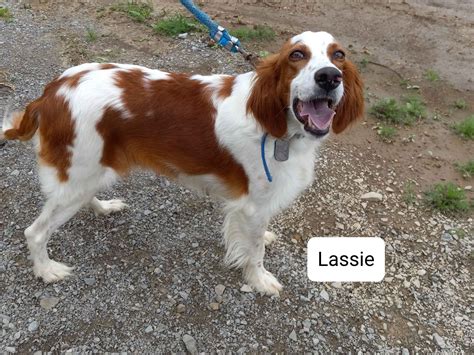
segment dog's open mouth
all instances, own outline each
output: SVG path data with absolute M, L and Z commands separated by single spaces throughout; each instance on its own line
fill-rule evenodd
M 304 124 L 304 129 L 314 135 L 319 136 L 325 136 L 329 131 L 332 120 L 335 114 L 332 103 L 332 99 L 328 98 L 318 98 L 305 102 L 295 98 L 293 104 L 293 110 L 298 120 Z

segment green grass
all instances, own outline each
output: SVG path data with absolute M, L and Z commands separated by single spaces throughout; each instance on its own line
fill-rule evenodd
M 469 139 L 474 139 L 474 115 L 471 115 L 458 124 L 454 125 L 454 129 L 457 134 L 464 138 Z
M 389 126 L 385 125 L 382 125 L 378 127 L 377 132 L 379 136 L 383 141 L 387 142 L 391 142 L 393 137 L 396 135 L 397 131 L 394 127 Z
M 436 81 L 440 80 L 440 76 L 439 75 L 436 71 L 432 69 L 428 69 L 425 73 L 425 78 L 430 81 L 432 82 L 436 82 Z
M 403 195 L 402 197 L 404 202 L 408 205 L 412 205 L 415 203 L 416 199 L 416 193 L 415 191 L 413 182 L 408 181 L 404 186 L 403 191 Z
M 467 108 L 467 104 L 465 100 L 463 99 L 459 99 L 454 102 L 454 106 L 456 109 L 463 110 Z
M 199 23 L 194 20 L 191 20 L 180 14 L 176 14 L 169 17 L 158 21 L 152 26 L 155 32 L 163 34 L 170 36 L 175 36 L 181 33 L 184 33 L 196 31 L 201 31 L 203 28 Z
M 5 7 L 0 7 L 0 19 L 4 20 L 4 21 L 8 22 L 12 21 L 13 17 L 13 16 L 10 11 L 9 8 Z
M 365 57 L 365 58 L 362 59 L 359 63 L 359 68 L 361 69 L 365 69 L 369 63 L 369 59 Z
M 429 190 L 425 192 L 425 202 L 431 207 L 443 213 L 452 214 L 461 212 L 465 212 L 472 208 L 472 202 L 469 202 L 467 198 L 464 190 L 460 188 L 452 182 L 445 183 L 439 183 L 432 186 Z
M 276 35 L 274 30 L 271 27 L 263 25 L 257 25 L 252 27 L 241 27 L 235 28 L 230 30 L 230 33 L 241 41 L 256 40 L 254 41 L 273 40 Z
M 467 178 L 474 177 L 474 160 L 470 160 L 464 164 L 459 163 L 455 163 L 455 166 L 457 170 L 461 173 L 464 178 Z
M 129 17 L 133 20 L 137 22 L 144 22 L 151 17 L 152 11 L 153 13 L 153 8 L 149 4 L 132 2 L 128 2 L 126 3 L 120 4 L 112 7 L 112 10 L 124 12 Z
M 370 113 L 380 120 L 394 124 L 399 124 L 412 125 L 416 120 L 427 117 L 426 107 L 422 100 L 416 96 L 410 96 L 403 99 L 400 103 L 396 100 L 392 98 L 385 98 L 374 104 L 370 110 Z
M 86 33 L 86 41 L 89 42 L 95 42 L 98 38 L 97 32 L 92 28 L 87 28 Z

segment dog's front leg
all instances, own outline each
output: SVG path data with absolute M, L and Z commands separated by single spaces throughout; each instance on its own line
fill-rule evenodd
M 224 225 L 224 238 L 226 249 L 225 261 L 228 266 L 242 268 L 245 281 L 257 291 L 269 295 L 278 295 L 282 287 L 276 278 L 269 272 L 265 268 L 263 262 L 265 251 L 265 238 L 266 228 L 268 224 L 268 218 L 263 217 L 257 213 L 251 208 L 243 208 L 239 209 L 230 209 L 226 215 Z

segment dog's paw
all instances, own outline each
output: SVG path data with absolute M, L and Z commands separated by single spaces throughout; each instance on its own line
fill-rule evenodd
M 91 205 L 96 215 L 108 215 L 111 213 L 119 211 L 129 206 L 121 200 L 117 199 L 113 199 L 111 200 L 97 200 L 96 203 L 95 203 Z
M 270 296 L 274 295 L 278 296 L 283 287 L 279 282 L 274 275 L 269 272 L 262 267 L 257 268 L 252 272 L 248 273 L 246 279 L 247 283 L 256 291 Z
M 264 242 L 265 246 L 267 246 L 274 242 L 278 237 L 277 236 L 275 233 L 269 231 L 265 231 L 264 236 Z
M 47 261 L 49 262 L 39 265 L 34 265 L 33 269 L 35 276 L 42 278 L 45 283 L 57 282 L 64 279 L 72 275 L 73 267 L 70 267 L 62 263 L 52 260 Z

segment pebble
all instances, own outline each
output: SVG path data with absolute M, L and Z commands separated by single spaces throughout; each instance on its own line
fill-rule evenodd
M 297 341 L 297 335 L 294 329 L 289 335 L 289 338 L 294 341 Z
M 394 191 L 392 188 L 388 187 L 384 190 L 390 193 L 393 193 Z
M 326 301 L 329 301 L 329 295 L 326 290 L 322 290 L 319 295 L 320 297 Z
M 148 325 L 145 329 L 145 333 L 151 333 L 153 331 L 153 327 L 152 325 Z
M 224 285 L 220 284 L 219 283 L 216 287 L 215 285 L 215 291 L 218 296 L 222 296 L 224 292 L 226 287 Z
M 435 333 L 434 332 L 433 337 L 437 345 L 442 349 L 446 348 L 446 344 L 444 340 L 439 334 Z
M 418 270 L 417 274 L 420 276 L 424 276 L 426 274 L 426 270 L 422 269 Z
M 182 313 L 185 312 L 186 308 L 187 307 L 183 304 L 179 304 L 177 307 L 177 311 L 178 313 Z
M 444 241 L 449 242 L 453 241 L 453 237 L 448 233 L 443 233 L 441 239 Z
M 10 353 L 14 353 L 16 352 L 16 348 L 15 347 L 11 347 L 7 346 L 9 347 L 5 347 L 6 352 Z
M 220 304 L 216 302 L 212 302 L 211 304 L 210 302 L 210 308 L 215 311 L 218 310 L 219 310 L 220 306 Z
M 191 335 L 185 334 L 182 338 L 188 352 L 193 355 L 198 353 L 196 341 Z
M 245 284 L 241 287 L 240 291 L 248 293 L 253 292 L 252 288 L 249 285 Z
M 338 289 L 342 288 L 342 286 L 341 282 L 334 282 L 330 285 L 333 287 Z
M 375 192 L 370 192 L 363 194 L 361 197 L 362 200 L 378 202 L 382 201 L 383 197 L 383 195 L 379 193 Z
M 96 281 L 95 277 L 91 277 L 89 278 L 85 278 L 84 281 L 87 285 L 91 286 L 95 284 L 96 282 Z
M 401 355 L 410 355 L 410 353 L 408 349 L 406 348 L 402 348 Z
M 54 308 L 59 302 L 59 298 L 55 297 L 45 297 L 40 300 L 40 305 L 43 309 L 50 310 Z
M 9 174 L 12 176 L 18 176 L 20 172 L 18 171 L 20 170 L 14 170 Z
M 182 33 L 178 35 L 178 38 L 182 39 L 186 39 L 188 37 L 188 33 Z
M 465 190 L 469 191 L 472 190 L 472 186 L 470 185 L 468 185 L 464 187 L 464 191 Z
M 28 326 L 28 330 L 31 332 L 33 332 L 37 330 L 39 326 L 38 322 L 35 320 L 36 321 L 32 321 Z

